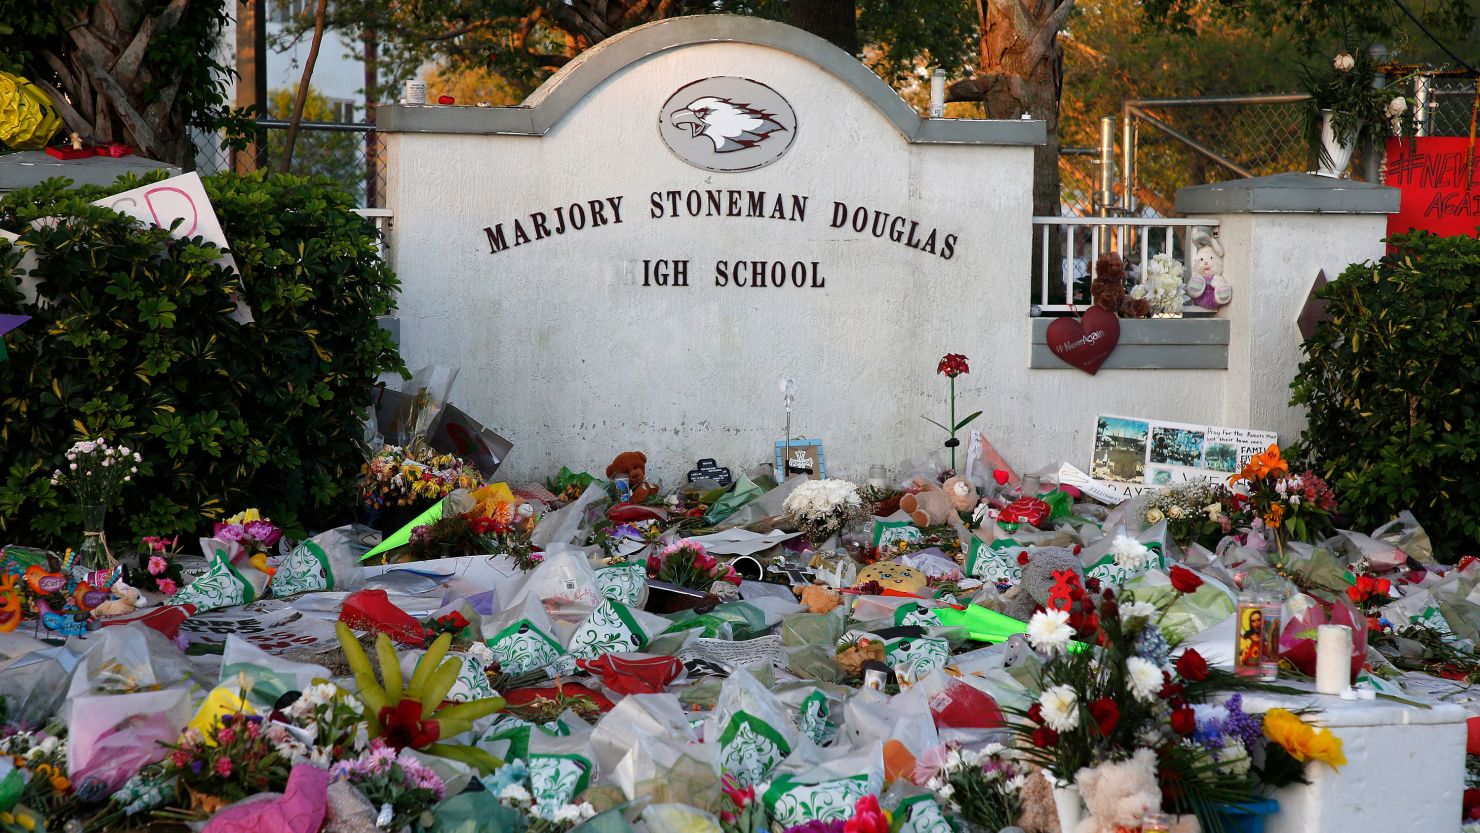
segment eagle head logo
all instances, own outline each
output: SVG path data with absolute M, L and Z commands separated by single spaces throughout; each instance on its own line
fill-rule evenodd
M 713 142 L 715 153 L 728 153 L 756 146 L 769 138 L 771 134 L 785 129 L 772 115 L 746 104 L 715 96 L 702 96 L 670 114 L 670 123 L 675 127 L 687 127 L 692 137 L 702 136 Z

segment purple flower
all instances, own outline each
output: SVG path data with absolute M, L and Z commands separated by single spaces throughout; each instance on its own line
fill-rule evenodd
M 203 762 L 199 759 L 195 759 L 191 764 L 191 768 L 193 773 L 200 773 L 203 768 Z
M 843 833 L 845 825 L 844 820 L 824 821 L 815 819 L 787 829 L 783 833 Z
M 245 525 L 245 531 L 248 536 L 264 546 L 272 546 L 281 538 L 282 532 L 277 526 L 268 521 L 249 521 Z
M 232 524 L 228 525 L 224 524 L 218 524 L 215 529 L 214 537 L 220 540 L 240 543 L 247 537 L 244 530 L 240 525 Z

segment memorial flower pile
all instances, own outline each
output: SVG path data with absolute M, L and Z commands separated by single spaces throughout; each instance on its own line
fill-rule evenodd
M 1257 520 L 1274 533 L 1280 545 L 1289 540 L 1312 541 L 1328 535 L 1334 528 L 1333 516 L 1337 509 L 1334 492 L 1323 479 L 1309 471 L 1293 476 L 1277 445 L 1270 445 L 1266 451 L 1253 457 L 1238 474 L 1228 480 L 1235 490 L 1236 519 L 1252 523 Z
M 175 777 L 194 809 L 209 813 L 225 805 L 263 792 L 281 791 L 287 782 L 290 764 L 264 730 L 262 716 L 229 713 L 204 732 L 197 729 L 187 729 L 178 743 L 170 745 L 164 760 L 166 777 Z
M 860 519 L 862 502 L 856 485 L 845 480 L 829 478 L 801 483 L 787 497 L 781 506 L 787 518 L 806 539 L 814 543 L 824 542 Z

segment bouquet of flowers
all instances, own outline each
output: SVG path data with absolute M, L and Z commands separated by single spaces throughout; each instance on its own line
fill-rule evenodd
M 1269 741 L 1266 745 L 1264 762 L 1258 773 L 1262 782 L 1275 788 L 1293 783 L 1307 783 L 1303 773 L 1307 762 L 1320 761 L 1336 769 L 1346 764 L 1342 741 L 1328 729 L 1316 729 L 1303 722 L 1298 716 L 1284 709 L 1277 708 L 1267 711 L 1262 719 L 1264 737 Z
M 43 811 L 48 815 L 62 806 L 74 791 L 68 777 L 68 744 L 66 739 L 55 734 L 60 727 L 48 727 L 48 730 L 16 732 L 0 739 L 0 754 L 9 757 L 16 769 L 20 770 L 25 783 L 18 797 L 20 804 Z
M 85 537 L 79 556 L 80 565 L 88 569 L 101 569 L 111 566 L 114 560 L 106 545 L 104 526 L 107 510 L 118 498 L 124 485 L 137 473 L 142 456 L 126 446 L 113 446 L 104 438 L 75 442 L 66 453 L 67 468 L 54 471 L 51 480 L 53 486 L 65 485 L 72 490 L 80 505 Z
M 1199 757 L 1211 763 L 1221 775 L 1236 779 L 1246 779 L 1252 776 L 1253 755 L 1263 737 L 1263 719 L 1260 715 L 1245 713 L 1242 708 L 1242 695 L 1236 693 L 1225 702 L 1219 705 L 1199 704 L 1194 707 L 1197 720 L 1195 731 L 1187 742 Z
M 472 490 L 483 484 L 479 471 L 453 455 L 439 455 L 426 450 L 416 454 L 397 446 L 385 446 L 374 454 L 362 469 L 360 492 L 364 506 L 376 512 L 392 506 L 412 506 L 439 500 L 458 488 Z
M 366 750 L 369 743 L 367 727 L 363 714 L 364 706 L 358 698 L 330 683 L 310 685 L 292 704 L 274 714 L 274 721 L 268 724 L 265 733 L 280 756 L 291 764 L 306 763 L 328 768 L 333 762 L 348 757 L 357 757 Z
M 721 563 L 707 552 L 703 545 L 690 539 L 682 539 L 647 557 L 647 577 L 667 582 L 679 587 L 707 591 L 719 580 L 739 586 L 741 578 L 732 567 Z
M 532 821 L 524 833 L 559 833 L 595 816 L 595 808 L 586 802 L 552 805 L 538 802 L 521 780 L 503 785 L 496 794 L 501 805 L 515 809 L 529 817 Z
M 124 583 L 138 590 L 171 596 L 185 583 L 182 569 L 176 558 L 179 554 L 179 535 L 168 539 L 161 536 L 146 536 L 141 539 L 142 549 L 138 556 L 138 564 L 133 566 L 125 565 L 123 577 Z
M 396 552 L 395 560 L 403 562 L 432 560 L 449 557 L 492 553 L 495 546 L 492 535 L 477 531 L 486 527 L 465 513 L 455 513 L 446 515 L 430 524 L 421 525 L 414 529 L 407 544 Z
M 405 752 L 397 750 L 378 739 L 371 744 L 367 753 L 355 760 L 340 764 L 334 770 L 357 789 L 381 812 L 376 826 L 390 830 L 401 830 L 407 827 L 417 830 L 429 829 L 433 823 L 432 808 L 445 796 L 445 783 L 436 773 Z
M 483 536 L 489 547 L 487 552 L 509 556 L 520 569 L 527 572 L 542 563 L 542 555 L 533 551 L 531 536 L 537 521 L 535 509 L 531 503 L 502 500 L 486 500 L 478 504 L 469 514 L 469 527 L 476 534 Z
M 916 763 L 912 781 L 932 792 L 943 806 L 984 830 L 999 830 L 1016 824 L 1022 809 L 1021 793 L 1027 781 L 1028 773 L 1013 751 L 997 743 L 990 743 L 978 750 L 967 749 L 954 741 L 928 749 Z
M 1184 265 L 1166 251 L 1152 257 L 1147 263 L 1140 283 L 1130 291 L 1131 298 L 1147 300 L 1153 315 L 1180 315 L 1184 297 L 1183 283 Z
M 1190 481 L 1161 489 L 1142 504 L 1139 515 L 1140 521 L 1147 527 L 1166 520 L 1168 533 L 1184 549 L 1195 541 L 1211 549 L 1221 537 L 1231 531 L 1231 520 L 1225 513 L 1223 497 L 1226 490 L 1218 484 L 1205 481 Z
M 1100 593 L 1097 616 L 1079 615 L 1080 627 L 1071 624 L 1069 611 L 1051 608 L 1034 613 L 1027 626 L 1030 645 L 1047 656 L 1034 681 L 1041 696 L 1027 709 L 1008 709 L 1021 719 L 1009 726 L 1021 739 L 1022 757 L 1067 781 L 1081 769 L 1131 757 L 1139 748 L 1154 750 L 1167 812 L 1205 812 L 1213 804 L 1246 801 L 1251 793 L 1250 779 L 1234 776 L 1189 740 L 1198 727 L 1193 700 L 1209 676 L 1208 664 L 1193 650 L 1185 651 L 1174 666 L 1169 660 L 1170 646 L 1158 624 L 1176 597 L 1170 597 L 1159 607 L 1124 593 L 1118 600 L 1108 588 Z M 1191 572 L 1179 567 L 1172 570 L 1172 586 L 1180 593 L 1193 592 L 1200 583 Z M 1071 641 L 1077 637 L 1085 648 L 1077 650 Z
M 1398 91 L 1404 89 L 1411 76 L 1382 77 L 1367 50 L 1360 49 L 1354 54 L 1344 50 L 1334 56 L 1329 68 L 1305 68 L 1305 85 L 1310 96 L 1305 106 L 1305 129 L 1310 146 L 1319 151 L 1321 165 L 1333 164 L 1320 138 L 1324 111 L 1330 111 L 1332 136 L 1343 147 L 1355 147 L 1361 140 L 1380 138 L 1390 134 L 1410 135 L 1414 133 L 1416 110 L 1409 99 Z
M 1236 512 L 1242 514 L 1244 521 L 1251 523 L 1256 518 L 1273 531 L 1278 546 L 1289 540 L 1313 541 L 1326 537 L 1334 530 L 1334 515 L 1337 509 L 1334 492 L 1324 480 L 1310 471 L 1291 477 L 1288 462 L 1283 459 L 1278 445 L 1270 445 L 1265 452 L 1253 457 L 1240 472 L 1229 479 L 1230 485 L 1240 492 L 1232 498 Z
M 187 730 L 165 759 L 166 774 L 176 776 L 180 785 L 190 795 L 193 809 L 212 813 L 228 804 L 262 792 L 283 790 L 289 774 L 289 761 L 280 752 L 264 730 L 261 716 L 224 715 L 217 724 L 205 733 L 193 728 Z
M 282 538 L 282 530 L 268 519 L 262 516 L 259 510 L 251 508 L 232 516 L 223 522 L 219 522 L 214 525 L 213 537 L 225 541 L 235 543 L 247 554 L 266 553 Z
M 765 833 L 769 829 L 767 812 L 764 803 L 758 799 L 754 786 L 740 788 L 730 775 L 725 775 L 720 788 L 724 796 L 720 801 L 722 808 L 718 813 L 722 830 L 726 833 Z
M 840 479 L 823 479 L 802 483 L 787 496 L 782 507 L 789 521 L 811 542 L 818 545 L 860 519 L 862 502 L 856 484 Z

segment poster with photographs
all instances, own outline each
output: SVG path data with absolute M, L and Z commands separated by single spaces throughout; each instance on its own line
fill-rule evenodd
M 1091 476 L 1116 486 L 1125 496 L 1133 496 L 1143 491 L 1192 480 L 1224 480 L 1241 469 L 1251 458 L 1277 441 L 1277 433 L 1258 430 L 1187 424 L 1112 415 L 1100 415 L 1097 419 L 1091 465 Z

